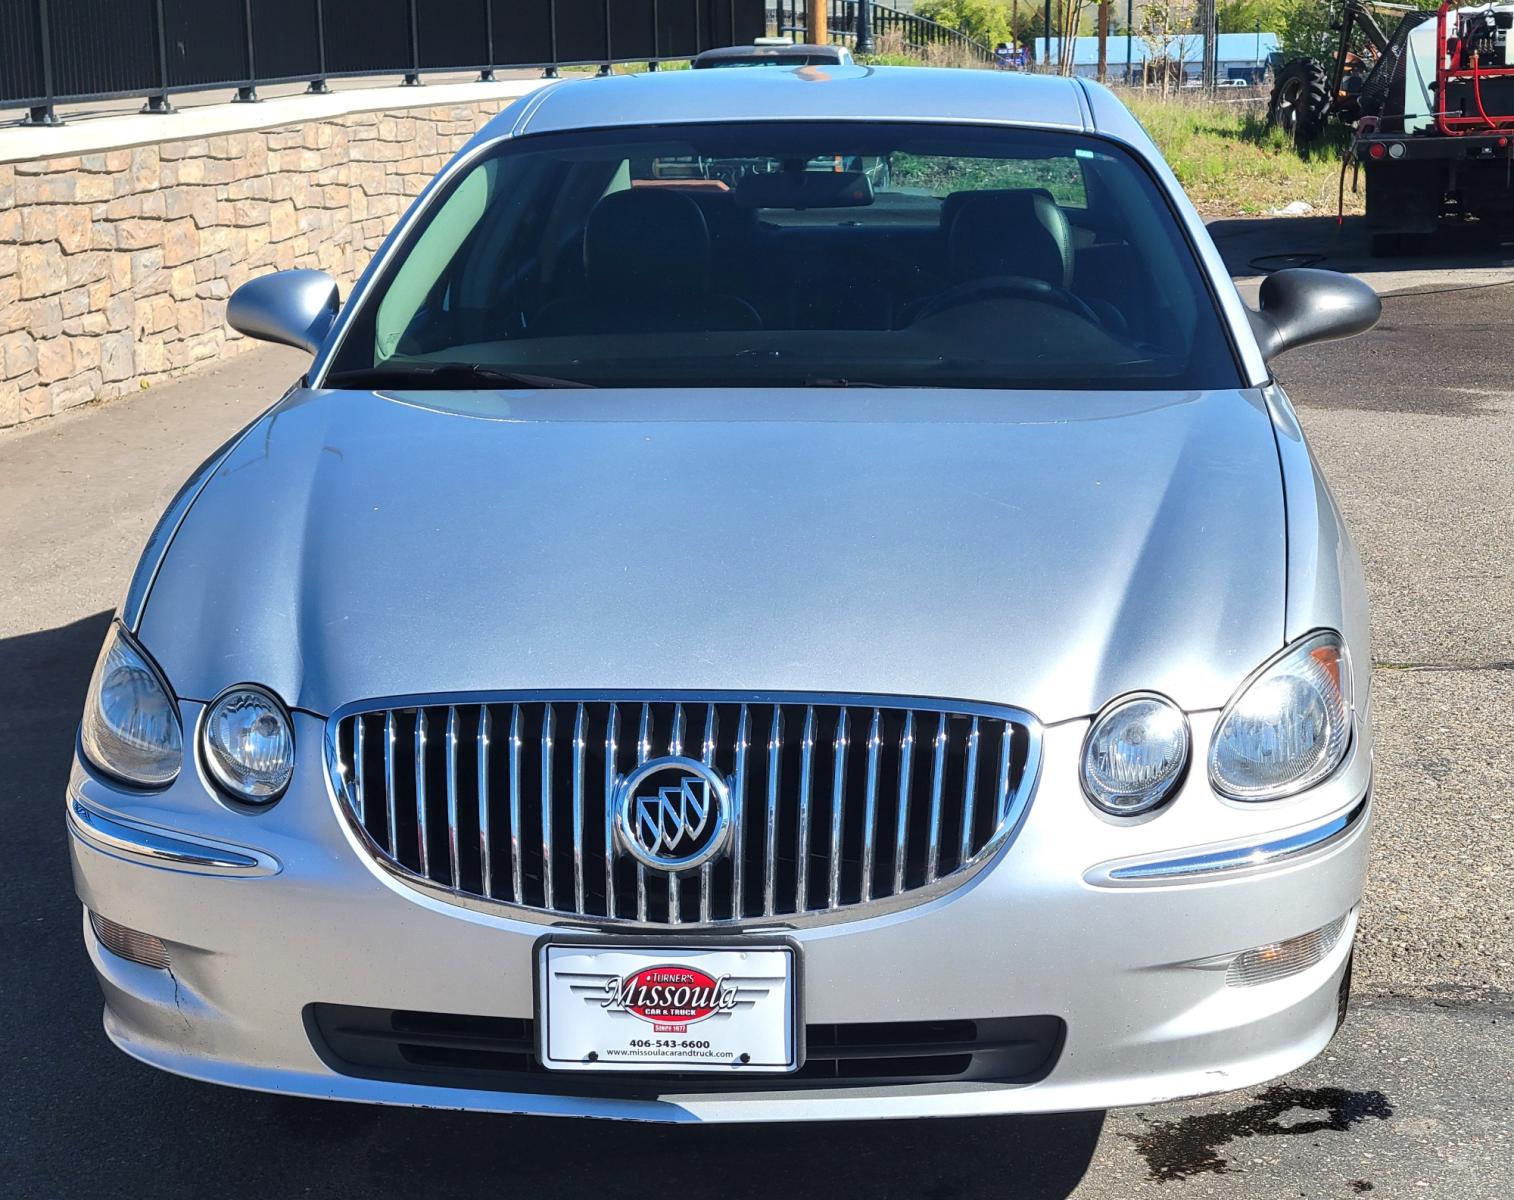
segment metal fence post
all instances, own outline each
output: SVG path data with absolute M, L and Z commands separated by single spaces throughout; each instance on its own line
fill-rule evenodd
M 1126 40 L 1126 87 L 1133 86 L 1133 6 L 1134 0 L 1127 0 L 1126 9 L 1126 23 L 1127 27 Z
M 648 63 L 648 71 L 658 71 L 661 54 L 660 33 L 660 18 L 658 0 L 651 0 L 652 42 L 653 54 Z
M 318 70 L 319 76 L 311 82 L 306 90 L 310 94 L 328 94 L 330 90 L 326 82 L 327 68 L 326 38 L 324 16 L 324 0 L 314 0 L 315 6 Z
M 159 91 L 148 96 L 141 112 L 145 114 L 167 114 L 175 111 L 168 98 L 168 75 L 166 33 L 163 11 L 163 0 L 155 0 L 154 7 L 155 39 L 157 63 L 159 75 Z
M 604 0 L 605 43 L 604 48 L 604 58 L 597 73 L 600 77 L 607 76 L 611 73 L 611 64 L 613 60 L 613 51 L 611 27 L 612 14 L 611 9 L 611 0 Z
M 402 86 L 409 87 L 423 86 L 420 75 L 418 21 L 417 4 L 416 0 L 408 0 L 410 58 L 411 62 L 411 70 L 404 75 Z
M 45 104 L 31 107 L 27 116 L 20 122 L 24 126 L 56 126 L 62 124 L 55 112 L 54 100 L 55 90 L 51 50 L 50 14 L 47 0 L 36 0 L 38 28 L 38 50 L 43 76 L 43 89 L 46 100 Z
M 246 84 L 238 88 L 233 102 L 246 103 L 254 103 L 258 101 L 256 90 L 257 75 L 256 71 L 252 3 L 252 0 L 243 0 L 243 23 L 245 54 L 247 69 Z
M 493 0 L 483 0 L 485 21 L 485 35 L 487 58 L 487 65 L 480 73 L 479 82 L 491 83 L 496 81 L 495 70 L 495 47 L 494 40 L 495 36 L 494 23 Z
M 544 78 L 555 79 L 561 76 L 557 65 L 558 57 L 557 17 L 555 0 L 548 0 L 549 14 L 549 55 L 551 62 L 543 71 Z
M 857 0 L 856 29 L 856 52 L 865 54 L 874 52 L 875 46 L 872 25 L 872 0 Z

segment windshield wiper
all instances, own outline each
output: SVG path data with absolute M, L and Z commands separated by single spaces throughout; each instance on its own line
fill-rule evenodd
M 333 372 L 325 378 L 324 387 L 332 388 L 373 390 L 388 388 L 416 390 L 459 390 L 501 388 L 521 389 L 592 388 L 593 384 L 558 377 L 501 371 L 477 364 L 457 363 L 440 363 L 435 365 L 389 364 L 376 367 Z

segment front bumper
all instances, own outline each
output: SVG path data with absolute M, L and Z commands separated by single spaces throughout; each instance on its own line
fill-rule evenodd
M 87 910 L 166 941 L 170 970 L 139 966 L 104 949 L 85 920 L 86 942 L 105 994 L 105 1029 L 120 1048 L 151 1065 L 198 1079 L 273 1092 L 391 1104 L 676 1122 L 823 1119 L 1042 1112 L 1138 1104 L 1247 1086 L 1289 1071 L 1317 1054 L 1333 1034 L 1363 883 L 1370 811 L 1338 828 L 1331 825 L 1362 807 L 1370 785 L 1370 739 L 1361 730 L 1350 760 L 1331 781 L 1300 798 L 1253 807 L 1220 802 L 1195 771 L 1174 803 L 1144 824 L 1103 819 L 1083 801 L 1075 768 L 1086 721 L 1046 728 L 1041 783 L 1022 827 L 996 863 L 959 890 L 902 912 L 789 931 L 801 951 L 805 1021 L 813 1025 L 998 1019 L 1046 1014 L 1065 1021 L 1066 1035 L 1049 1073 L 1032 1083 L 963 1082 L 688 1091 L 673 1081 L 631 1097 L 580 1073 L 523 1091 L 424 1085 L 343 1074 L 313 1044 L 305 1015 L 312 1004 L 529 1019 L 533 1016 L 533 948 L 546 929 L 540 920 L 467 910 L 412 891 L 365 859 L 339 818 L 317 756 L 306 756 L 288 795 L 269 811 L 251 816 L 219 804 L 191 761 L 171 789 L 151 796 L 124 792 L 75 763 L 69 797 L 76 890 Z M 1345 932 L 1320 962 L 1285 979 L 1247 988 L 1228 985 L 1223 964 L 1240 951 L 1324 928 L 1345 915 Z M 1197 856 L 1210 864 L 1219 850 L 1225 866 L 1180 876 L 1121 873 L 1115 868 Z M 1291 844 L 1301 835 L 1304 846 L 1270 861 L 1238 859 L 1243 846 Z M 322 722 L 297 714 L 296 744 L 320 745 Z M 1195 761 L 1202 762 L 1214 713 L 1194 715 Z M 177 849 L 177 861 L 139 849 L 154 839 Z M 199 707 L 185 704 L 185 728 L 194 729 Z

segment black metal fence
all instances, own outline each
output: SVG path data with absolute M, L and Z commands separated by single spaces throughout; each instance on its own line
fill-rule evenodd
M 989 63 L 993 61 L 993 49 L 957 29 L 874 2 L 868 6 L 867 30 L 876 43 L 896 37 L 906 50 L 922 55 L 932 47 L 946 48 L 966 59 Z M 862 18 L 859 0 L 827 0 L 827 17 L 830 40 L 853 44 L 858 42 Z M 769 2 L 768 21 L 779 34 L 793 36 L 797 42 L 808 38 L 807 0 L 776 0 L 776 6 Z
M 309 82 L 313 91 L 324 91 L 327 78 L 397 74 L 416 85 L 424 72 L 477 71 L 487 80 L 497 68 L 537 68 L 686 59 L 708 48 L 752 41 L 766 32 L 765 0 L 0 0 L 0 108 L 27 108 L 32 123 L 53 123 L 56 103 L 145 96 L 148 111 L 171 112 L 170 94 L 219 87 L 236 88 L 240 99 L 253 101 L 259 84 Z

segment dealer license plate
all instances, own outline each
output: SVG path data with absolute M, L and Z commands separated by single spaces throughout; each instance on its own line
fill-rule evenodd
M 551 1069 L 588 1071 L 787 1072 L 798 1068 L 802 1055 L 797 1022 L 796 985 L 797 954 L 793 946 L 710 947 L 545 943 L 538 949 L 538 1054 L 543 1065 Z

